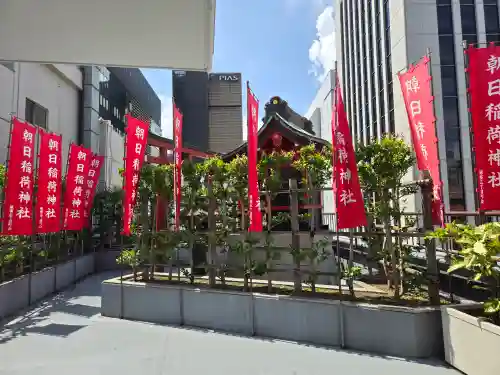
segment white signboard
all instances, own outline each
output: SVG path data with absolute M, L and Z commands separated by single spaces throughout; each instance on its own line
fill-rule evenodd
M 42 0 L 0 0 L 0 60 L 48 63 L 65 63 L 83 65 L 87 64 L 132 67 L 163 68 L 206 71 L 211 69 L 214 43 L 215 9 L 215 0 Z

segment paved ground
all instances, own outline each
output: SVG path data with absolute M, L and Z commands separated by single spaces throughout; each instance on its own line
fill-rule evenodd
M 86 279 L 75 288 L 46 301 L 36 308 L 21 315 L 0 328 L 0 375 L 90 375 L 131 375 L 144 374 L 151 375 L 170 374 L 264 375 L 369 374 L 400 375 L 458 375 L 458 373 L 437 362 L 417 362 L 401 359 L 306 346 L 274 340 L 246 338 L 194 329 L 167 327 L 100 317 L 100 282 L 105 278 L 111 278 L 113 274 L 103 274 Z

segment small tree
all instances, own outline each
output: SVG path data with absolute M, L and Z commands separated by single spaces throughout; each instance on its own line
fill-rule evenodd
M 451 238 L 460 246 L 459 255 L 452 260 L 452 264 L 447 271 L 450 273 L 459 270 L 464 269 L 472 272 L 471 280 L 476 282 L 481 281 L 485 282 L 491 292 L 491 296 L 484 304 L 484 310 L 485 314 L 491 317 L 495 324 L 500 324 L 500 297 L 499 293 L 500 281 L 500 223 L 496 222 L 484 224 L 476 227 L 470 225 L 466 225 L 453 223 L 449 224 L 444 228 L 440 228 L 430 235 L 431 238 L 436 238 L 444 241 Z
M 6 167 L 5 166 L 0 164 L 0 190 L 3 190 L 4 186 L 5 180 Z
M 394 289 L 395 298 L 400 298 L 403 267 L 400 262 L 403 258 L 401 253 L 402 247 L 392 242 L 392 220 L 399 224 L 402 211 L 401 202 L 406 196 L 415 192 L 415 188 L 403 185 L 403 180 L 410 169 L 415 163 L 415 158 L 411 149 L 402 138 L 391 135 L 386 135 L 380 140 L 374 140 L 366 145 L 357 145 L 356 156 L 360 181 L 365 194 L 366 209 L 372 223 L 378 218 L 382 220 L 386 234 L 385 246 L 373 246 L 379 253 L 378 258 L 383 259 L 384 271 L 388 280 L 389 287 Z M 370 254 L 372 258 L 376 254 Z

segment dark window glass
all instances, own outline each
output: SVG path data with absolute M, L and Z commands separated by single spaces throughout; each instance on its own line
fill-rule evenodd
M 441 34 L 453 34 L 453 23 L 452 10 L 451 6 L 439 6 L 438 8 L 437 6 L 438 24 L 438 33 Z
M 445 131 L 449 130 L 447 129 L 457 128 L 459 127 L 458 106 L 458 101 L 456 97 L 443 97 L 443 114 Z
M 462 39 L 466 41 L 466 45 L 475 44 L 477 44 L 477 34 L 473 34 L 469 35 L 462 35 Z
M 500 42 L 500 34 L 487 34 L 486 37 L 487 42 Z
M 464 199 L 463 176 L 462 168 L 459 166 L 448 166 L 448 172 L 449 192 L 450 200 L 459 200 L 454 202 L 457 204 L 462 203 L 459 201 Z
M 451 0 L 436 0 L 436 4 L 439 5 L 451 5 Z
M 455 56 L 454 39 L 453 34 L 449 36 L 439 36 L 439 40 L 440 54 L 441 65 L 455 65 Z
M 456 71 L 454 66 L 441 66 L 442 91 L 443 96 L 457 96 L 457 88 L 456 75 Z
M 8 62 L 0 62 L 0 66 L 1 65 L 14 72 L 15 71 L 14 67 L 14 63 Z
M 498 5 L 486 5 L 485 3 L 484 8 L 485 24 L 485 28 L 486 34 L 500 34 L 499 16 L 498 9 Z
M 476 23 L 475 5 L 460 5 L 461 16 L 462 32 L 464 34 L 477 34 Z M 474 3 L 474 1 L 471 2 Z
M 41 127 L 45 129 L 47 128 L 47 124 L 48 110 L 38 104 L 30 99 L 26 98 L 25 113 L 25 120 L 33 125 Z

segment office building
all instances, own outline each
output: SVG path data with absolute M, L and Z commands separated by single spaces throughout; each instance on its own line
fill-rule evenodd
M 241 74 L 237 73 L 218 73 L 209 75 L 208 95 L 209 115 L 208 131 L 209 129 L 208 146 L 209 150 L 220 153 L 227 153 L 243 143 L 242 121 L 242 89 Z
M 499 5 L 497 0 L 440 0 L 434 1 L 412 0 L 341 0 L 336 3 L 337 54 L 338 70 L 345 97 L 346 107 L 353 135 L 356 140 L 366 143 L 373 137 L 378 138 L 384 133 L 391 132 L 403 135 L 407 141 L 411 142 L 407 116 L 398 80 L 397 73 L 418 60 L 429 51 L 431 55 L 431 68 L 441 171 L 446 211 L 476 210 L 472 162 L 472 155 L 467 106 L 465 69 L 462 43 L 483 43 L 500 40 Z
M 7 158 L 10 124 L 10 116 L 13 115 L 32 124 L 52 132 L 62 134 L 63 140 L 63 166 L 65 166 L 70 142 L 83 142 L 81 129 L 82 125 L 82 119 L 81 104 L 83 92 L 83 74 L 81 69 L 76 66 L 57 64 L 14 63 L 0 62 L 0 164 L 4 164 Z
M 118 174 L 118 170 L 123 164 L 124 126 L 124 115 L 128 112 L 137 117 L 151 122 L 152 131 L 161 132 L 161 102 L 142 74 L 139 69 L 109 68 L 94 66 L 82 67 L 58 64 L 14 63 L 0 63 L 0 163 L 5 163 L 7 155 L 11 115 L 52 132 L 63 134 L 63 165 L 66 165 L 67 156 L 70 143 L 82 144 L 105 157 L 105 163 L 99 184 L 103 187 L 121 186 L 121 179 Z
M 177 106 L 183 114 L 183 142 L 185 146 L 204 151 L 211 151 L 221 153 L 229 152 L 238 146 L 243 142 L 242 133 L 242 90 L 241 73 L 217 73 L 208 74 L 203 72 L 185 71 L 173 71 L 173 95 Z
M 332 139 L 331 125 L 332 123 L 332 111 L 334 103 L 334 92 L 336 76 L 335 75 L 335 71 L 331 70 L 326 74 L 325 78 L 318 89 L 314 98 L 304 117 L 311 121 L 313 131 L 317 137 L 319 137 L 331 143 Z M 333 229 L 333 224 L 332 215 L 335 211 L 335 203 L 333 193 L 333 191 L 324 191 L 321 193 L 322 201 L 322 224 L 329 225 Z M 328 186 L 332 186 L 330 182 Z

